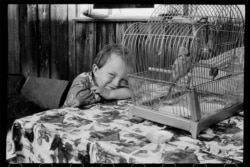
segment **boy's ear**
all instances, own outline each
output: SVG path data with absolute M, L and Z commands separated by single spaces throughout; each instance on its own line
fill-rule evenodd
M 92 70 L 94 74 L 95 75 L 99 69 L 97 65 L 95 64 L 93 64 L 92 69 Z

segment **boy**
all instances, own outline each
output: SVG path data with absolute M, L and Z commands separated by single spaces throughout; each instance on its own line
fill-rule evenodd
M 111 45 L 107 45 L 98 53 L 96 58 L 94 59 L 94 63 L 91 72 L 85 72 L 77 76 L 74 80 L 68 93 L 66 100 L 65 99 L 64 107 L 81 107 L 95 103 L 100 101 L 103 99 L 109 100 L 114 99 L 126 99 L 131 97 L 128 87 L 126 78 L 130 68 L 128 68 L 127 63 L 129 59 L 129 53 L 127 49 L 120 45 L 113 44 Z

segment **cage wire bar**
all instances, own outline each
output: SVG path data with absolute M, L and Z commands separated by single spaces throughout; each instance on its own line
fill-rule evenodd
M 129 75 L 129 85 L 132 95 L 133 104 L 131 107 L 131 116 L 140 116 L 158 122 L 166 124 L 190 131 L 195 139 L 199 131 L 212 124 L 224 119 L 234 113 L 243 103 L 244 59 L 244 20 L 241 12 L 236 5 L 161 5 L 154 10 L 149 20 L 145 23 L 138 22 L 129 26 L 124 33 L 122 43 L 130 50 L 133 55 L 130 62 L 134 69 L 134 73 Z

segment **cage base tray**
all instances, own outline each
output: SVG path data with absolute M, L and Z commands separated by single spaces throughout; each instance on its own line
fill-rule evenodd
M 196 139 L 201 131 L 207 128 L 212 125 L 224 120 L 240 111 L 242 108 L 243 104 L 241 103 L 242 104 L 237 104 L 230 107 L 222 110 L 206 118 L 204 118 L 198 121 L 194 121 L 190 119 L 183 118 L 181 117 L 163 114 L 156 111 L 133 105 L 130 105 L 129 112 L 129 118 L 133 118 L 134 116 L 139 117 L 159 123 L 167 125 L 178 128 L 184 130 L 185 130 L 191 133 L 192 137 Z

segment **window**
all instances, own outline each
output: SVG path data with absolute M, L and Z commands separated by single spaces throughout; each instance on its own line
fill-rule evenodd
M 110 17 L 127 17 L 125 16 L 131 17 L 129 16 L 138 17 L 150 17 L 154 10 L 158 5 L 156 4 L 145 4 L 147 5 L 137 4 L 139 5 L 134 4 L 134 8 L 133 6 L 132 9 L 130 5 L 126 5 L 129 7 L 123 6 L 122 5 L 119 9 L 119 3 L 117 8 L 114 7 L 116 6 L 110 6 L 110 8 L 104 8 L 100 5 L 88 4 L 82 4 L 78 6 L 79 13 L 78 17 L 84 17 L 83 11 L 84 12 L 86 12 L 88 9 L 88 12 L 92 13 L 96 13 L 109 16 Z
M 87 11 L 90 13 L 95 13 L 106 16 L 113 17 L 142 17 L 146 18 L 150 17 L 153 12 L 155 8 L 156 8 L 161 4 L 112 4 L 96 4 L 98 5 L 92 4 L 79 4 L 78 7 L 78 18 L 81 18 L 86 17 L 83 13 Z M 243 15 L 243 18 L 245 18 L 245 5 L 238 5 L 238 6 L 241 11 Z

